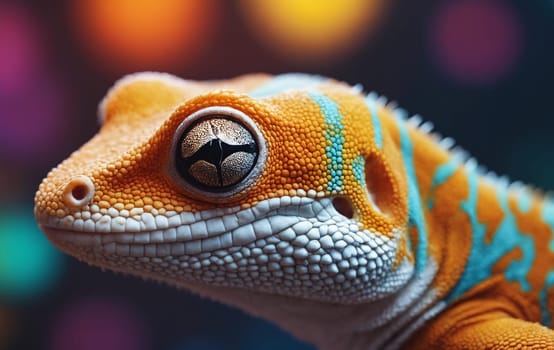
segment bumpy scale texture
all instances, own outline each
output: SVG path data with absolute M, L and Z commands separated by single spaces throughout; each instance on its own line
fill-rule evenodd
M 520 184 L 511 184 L 483 171 L 448 139 L 431 133 L 431 125 L 394 107 L 375 94 L 363 95 L 361 89 L 322 77 L 297 74 L 274 76 L 250 75 L 224 81 L 194 82 L 159 73 L 140 73 L 122 78 L 108 93 L 98 109 L 102 127 L 96 136 L 53 170 L 41 184 L 35 198 L 35 216 L 51 241 L 64 251 L 91 264 L 162 281 L 226 302 L 274 321 L 297 336 L 327 349 L 430 349 L 510 349 L 515 348 L 554 349 L 553 315 L 554 305 L 554 202 Z M 181 155 L 193 160 L 190 167 L 179 165 Z

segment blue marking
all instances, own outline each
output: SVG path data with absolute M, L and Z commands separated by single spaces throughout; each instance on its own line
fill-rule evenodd
M 554 270 L 551 270 L 547 275 L 545 281 L 545 287 L 541 290 L 539 294 L 539 298 L 541 314 L 541 323 L 545 326 L 552 328 L 552 315 L 548 307 L 548 301 L 547 303 L 548 293 L 550 288 L 554 287 Z
M 474 170 L 468 170 L 469 194 L 467 201 L 461 203 L 461 207 L 468 214 L 472 228 L 473 239 L 468 261 L 463 274 L 447 299 L 450 301 L 458 297 L 477 284 L 491 277 L 494 265 L 509 252 L 517 248 L 521 250 L 522 256 L 521 260 L 513 260 L 504 273 L 506 280 L 519 282 L 522 291 L 530 291 L 531 287 L 527 279 L 528 274 L 533 264 L 535 257 L 535 250 L 533 238 L 519 231 L 516 220 L 508 205 L 508 189 L 503 186 L 498 186 L 497 191 L 498 200 L 504 214 L 504 218 L 496 230 L 490 243 L 485 243 L 486 226 L 478 222 L 477 210 L 478 176 Z
M 378 148 L 382 150 L 382 142 L 383 144 L 382 135 L 382 130 L 380 121 L 377 112 L 375 99 L 369 96 L 365 99 L 368 108 L 371 114 L 373 130 L 374 130 L 374 136 L 375 142 Z
M 549 247 L 550 251 L 554 253 L 554 203 L 550 200 L 546 200 L 543 205 L 542 216 L 542 220 L 550 226 L 552 234 L 552 238 L 549 244 Z
M 365 189 L 366 188 L 365 173 L 365 159 L 360 154 L 359 156 L 355 158 L 352 162 L 352 167 L 353 175 L 355 179 L 360 185 L 361 187 Z
M 328 168 L 331 178 L 328 183 L 327 190 L 331 192 L 338 192 L 342 189 L 343 183 L 343 158 L 342 153 L 345 141 L 344 132 L 344 127 L 342 123 L 343 118 L 339 111 L 338 106 L 334 101 L 322 94 L 317 92 L 311 92 L 310 96 L 319 106 L 324 116 L 324 120 L 326 125 L 325 136 L 327 141 L 326 150 L 326 154 L 328 161 Z
M 448 161 L 437 168 L 433 177 L 430 192 L 429 198 L 427 204 L 428 209 L 431 209 L 434 205 L 434 199 L 436 188 L 445 182 L 451 177 L 452 177 L 461 164 L 461 159 L 455 153 Z
M 287 90 L 302 89 L 307 90 L 313 88 L 327 80 L 328 79 L 320 76 L 297 73 L 289 73 L 276 76 L 269 80 L 265 84 L 247 93 L 254 98 L 258 98 L 269 97 Z
M 404 122 L 398 121 L 398 127 L 400 135 L 400 139 L 403 161 L 406 171 L 408 186 L 408 221 L 409 225 L 413 225 L 417 228 L 418 234 L 418 239 L 416 251 L 416 256 L 415 269 L 416 273 L 421 273 L 427 264 L 428 254 L 428 245 L 426 228 L 424 219 L 424 215 L 414 166 L 413 151 L 413 145 Z
M 527 276 L 533 265 L 536 253 L 533 238 L 519 231 L 517 225 L 517 221 L 510 208 L 508 202 L 508 189 L 502 186 L 498 191 L 499 202 L 504 212 L 504 219 L 497 230 L 492 241 L 491 245 L 499 247 L 507 252 L 519 246 L 522 252 L 522 256 L 521 260 L 515 260 L 511 262 L 505 272 L 506 279 L 510 281 L 518 281 L 523 291 L 527 292 L 531 290 L 531 286 L 527 280 Z
M 551 270 L 546 277 L 545 284 L 544 288 L 540 290 L 539 298 L 541 309 L 541 323 L 546 326 L 550 328 L 552 327 L 552 315 L 548 308 L 547 298 L 548 294 L 550 288 L 554 287 L 554 270 Z M 542 220 L 550 226 L 552 234 L 552 238 L 549 244 L 549 248 L 551 252 L 554 252 L 554 203 L 550 200 L 546 200 L 543 205 L 542 210 Z
M 476 263 L 483 254 L 481 251 L 482 247 L 481 243 L 484 242 L 486 227 L 484 224 L 479 223 L 477 216 L 478 178 L 475 171 L 470 170 L 467 175 L 469 192 L 468 199 L 461 203 L 462 210 L 466 212 L 469 217 L 472 230 L 473 240 L 469 255 L 468 262 L 460 279 L 447 298 L 450 301 L 458 297 L 468 290 L 474 285 L 488 276 L 490 272 L 480 269 Z
M 523 190 L 518 193 L 518 208 L 520 212 L 525 213 L 529 212 L 532 206 L 532 195 L 531 191 L 527 190 Z

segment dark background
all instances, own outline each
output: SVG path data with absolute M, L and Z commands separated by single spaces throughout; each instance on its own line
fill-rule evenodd
M 57 1 L 36 0 L 32 1 L 0 1 L 0 349 L 198 349 L 309 349 L 267 322 L 247 316 L 241 312 L 162 285 L 91 268 L 56 251 L 37 230 L 32 214 L 33 196 L 40 181 L 48 171 L 97 132 L 96 105 L 117 78 L 132 71 L 149 70 L 167 71 L 188 79 L 213 79 L 260 71 L 274 73 L 301 71 L 334 77 L 385 95 L 406 109 L 434 123 L 438 131 L 453 138 L 488 168 L 547 190 L 554 190 L 554 111 L 554 0 L 512 1 L 505 0 L 411 1 L 390 0 L 206 1 L 91 0 Z

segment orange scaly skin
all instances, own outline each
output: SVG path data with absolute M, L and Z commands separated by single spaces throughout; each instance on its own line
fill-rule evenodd
M 449 142 L 431 134 L 428 125 L 403 118 L 404 111 L 387 106 L 381 97 L 362 95 L 358 88 L 321 77 L 302 75 L 250 75 L 224 81 L 194 82 L 159 73 L 141 73 L 124 78 L 111 89 L 99 108 L 102 127 L 96 136 L 52 171 L 40 186 L 35 199 L 35 217 L 51 241 L 65 252 L 94 265 L 162 281 L 214 298 L 272 320 L 298 337 L 323 349 L 506 349 L 519 348 L 554 349 L 553 315 L 554 305 L 554 203 L 539 194 L 478 171 L 473 160 L 466 160 L 460 151 L 451 151 Z

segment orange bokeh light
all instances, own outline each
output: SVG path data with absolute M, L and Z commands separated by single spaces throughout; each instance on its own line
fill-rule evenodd
M 80 0 L 72 2 L 72 19 L 77 35 L 77 39 L 94 61 L 98 61 L 112 70 L 122 70 L 167 69 L 184 67 L 194 61 L 205 51 L 216 31 L 219 22 L 219 8 L 215 0 L 120 0 L 116 1 L 104 0 Z
M 362 43 L 375 28 L 383 12 L 385 0 L 345 0 L 341 1 L 329 0 L 243 0 L 241 3 L 243 12 L 254 33 L 258 34 L 265 45 L 296 61 L 329 61 L 346 55 Z

